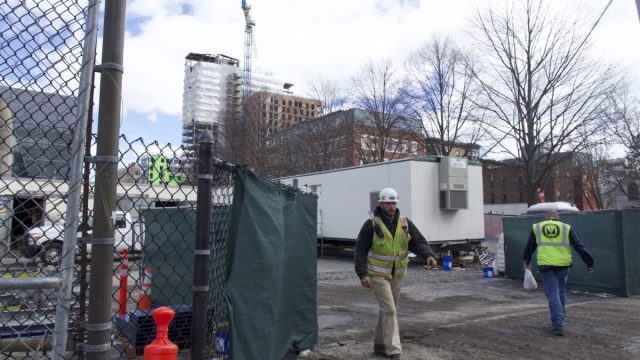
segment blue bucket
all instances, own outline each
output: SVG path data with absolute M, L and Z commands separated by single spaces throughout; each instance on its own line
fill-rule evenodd
M 492 267 L 483 267 L 483 278 L 491 278 L 494 276 L 493 269 Z
M 450 256 L 444 256 L 443 259 L 443 270 L 446 271 L 450 271 L 452 268 L 452 257 Z
M 217 331 L 215 332 L 216 342 L 216 354 L 218 355 L 225 356 L 229 354 L 229 337 L 227 332 L 225 331 Z

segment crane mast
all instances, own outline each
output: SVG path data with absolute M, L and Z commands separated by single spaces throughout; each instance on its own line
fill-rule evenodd
M 251 7 L 247 4 L 246 0 L 242 0 L 242 9 L 244 14 L 246 26 L 245 24 L 244 62 L 243 73 L 243 100 L 245 101 L 250 96 L 251 92 L 251 66 L 253 43 L 253 27 L 255 24 L 251 17 L 250 11 Z
M 243 75 L 243 86 L 242 107 L 239 152 L 239 158 L 241 165 L 246 163 L 245 153 L 246 151 L 246 140 L 248 109 L 248 99 L 251 94 L 251 65 L 253 42 L 253 27 L 255 23 L 251 18 L 250 9 L 252 8 L 247 4 L 246 0 L 242 0 L 242 8 L 245 19 L 245 39 Z

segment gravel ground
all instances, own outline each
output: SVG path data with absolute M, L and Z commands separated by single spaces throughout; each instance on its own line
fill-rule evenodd
M 541 285 L 537 290 L 529 291 L 523 289 L 521 280 L 498 278 L 484 279 L 479 265 L 471 265 L 464 269 L 445 272 L 440 270 L 425 270 L 421 265 L 413 264 L 404 283 L 398 308 L 404 359 L 567 359 L 640 359 L 640 297 L 623 298 L 610 295 L 570 292 L 568 296 L 568 313 L 563 338 L 550 334 L 549 316 L 546 300 Z M 372 352 L 372 336 L 377 314 L 377 304 L 371 290 L 361 287 L 352 267 L 352 254 L 332 254 L 320 261 L 318 277 L 318 301 L 319 343 L 310 359 L 383 359 Z

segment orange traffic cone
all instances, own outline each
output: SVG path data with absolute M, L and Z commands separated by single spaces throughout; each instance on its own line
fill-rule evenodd
M 177 360 L 178 346 L 171 342 L 168 336 L 168 332 L 169 324 L 175 315 L 175 312 L 171 309 L 167 307 L 160 307 L 153 312 L 153 317 L 156 323 L 157 332 L 155 341 L 144 347 L 144 360 Z
M 127 292 L 128 284 L 127 286 L 128 272 L 128 260 L 127 249 L 123 249 L 122 252 L 121 262 L 120 269 L 120 277 L 119 300 L 119 311 L 118 313 L 120 317 L 124 317 L 126 314 L 126 308 Z
M 137 309 L 142 310 L 150 310 L 152 306 L 151 290 L 152 282 L 152 269 L 151 265 L 147 265 L 144 272 L 142 285 L 141 292 L 138 298 L 137 303 Z

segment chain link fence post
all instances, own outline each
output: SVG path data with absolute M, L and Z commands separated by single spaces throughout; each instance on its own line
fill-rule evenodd
M 196 219 L 196 240 L 194 254 L 194 268 L 192 324 L 192 345 L 191 360 L 205 359 L 207 332 L 207 313 L 209 293 L 209 262 L 211 250 L 211 220 L 212 198 L 213 168 L 212 163 L 213 137 L 210 131 L 204 131 L 200 140 L 198 160 L 198 171 Z
M 85 351 L 93 359 L 109 359 L 111 346 L 111 302 L 104 300 L 112 298 L 112 271 L 115 237 L 117 170 L 119 161 L 118 148 L 121 108 L 121 95 L 123 68 L 123 55 L 126 0 L 106 0 L 105 5 L 103 53 L 101 67 L 101 83 L 98 125 L 97 148 L 95 159 L 96 169 L 94 212 L 95 217 L 92 244 L 88 322 L 86 326 L 88 331 Z

